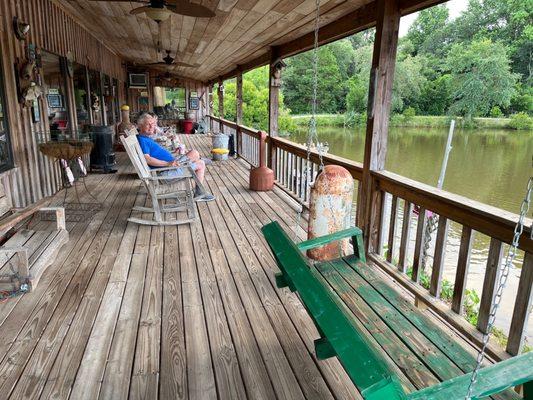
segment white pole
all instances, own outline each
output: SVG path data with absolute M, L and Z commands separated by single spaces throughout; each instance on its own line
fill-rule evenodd
M 452 148 L 451 142 L 452 144 L 452 142 L 455 124 L 455 120 L 452 119 L 451 122 L 448 135 L 445 151 L 440 173 L 437 185 L 437 188 L 442 189 L 445 176 L 450 152 Z

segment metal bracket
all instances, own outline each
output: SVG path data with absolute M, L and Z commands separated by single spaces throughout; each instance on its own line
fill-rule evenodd
M 337 355 L 334 349 L 330 343 L 327 338 L 323 337 L 314 341 L 316 357 L 320 360 L 324 360 L 329 358 L 334 357 Z
M 294 286 L 290 281 L 286 279 L 285 275 L 281 272 L 275 274 L 275 279 L 277 288 L 283 288 L 287 287 L 292 291 L 290 292 L 294 292 L 297 290 Z

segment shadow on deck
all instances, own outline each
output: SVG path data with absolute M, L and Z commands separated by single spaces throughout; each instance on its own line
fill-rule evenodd
M 248 167 L 242 160 L 232 160 L 210 166 L 206 180 L 208 187 L 218 198 L 215 202 L 197 204 L 200 218 L 195 224 L 170 227 L 139 226 L 126 221 L 134 204 L 143 205 L 147 198 L 123 153 L 119 155 L 119 172 L 115 175 L 91 175 L 87 181 L 90 189 L 105 206 L 85 222 L 69 223 L 70 238 L 33 293 L 0 304 L 0 393 L 15 398 L 119 399 L 123 398 L 170 399 L 184 398 L 197 399 L 279 398 L 296 399 L 355 398 L 357 391 L 336 359 L 316 361 L 312 341 L 320 336 L 296 295 L 275 287 L 276 264 L 260 232 L 260 226 L 277 219 L 288 232 L 295 228 L 295 202 L 278 188 L 269 193 L 252 192 L 247 189 Z M 206 137 L 186 137 L 190 145 L 207 154 L 209 142 Z

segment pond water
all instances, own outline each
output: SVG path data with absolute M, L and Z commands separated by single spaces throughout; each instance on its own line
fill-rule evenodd
M 517 214 L 525 192 L 528 179 L 533 175 L 533 131 L 489 130 L 459 130 L 455 131 L 443 189 Z M 435 186 L 439 175 L 448 133 L 448 129 L 410 128 L 390 128 L 386 165 L 386 169 L 417 181 Z M 319 127 L 319 141 L 328 143 L 330 153 L 361 162 L 363 161 L 365 130 L 361 129 L 347 129 L 331 127 Z M 468 288 L 476 290 L 480 296 L 490 239 L 484 235 L 476 234 L 470 261 L 468 280 Z M 521 269 L 519 267 L 524 256 L 520 253 L 510 276 L 497 319 L 497 326 L 508 332 Z M 461 229 L 458 224 L 452 224 L 447 242 L 444 277 L 453 282 L 455 275 Z M 299 143 L 306 143 L 306 128 L 293 133 L 289 139 Z M 529 322 L 527 333 L 529 345 L 533 343 L 533 316 Z M 414 247 L 414 237 L 412 237 L 410 246 L 411 258 Z M 414 235 L 416 222 L 413 217 L 412 235 Z M 399 237 L 402 227 L 398 227 L 395 234 Z M 432 261 L 431 256 L 427 263 L 429 272 Z M 393 257 L 397 257 L 396 247 L 393 251 Z M 528 219 L 532 216 L 533 210 L 529 211 Z M 433 255 L 433 245 L 429 251 Z M 399 210 L 401 220 L 401 206 Z

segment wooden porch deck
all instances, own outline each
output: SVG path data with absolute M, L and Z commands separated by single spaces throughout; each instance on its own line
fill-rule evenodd
M 294 229 L 294 201 L 278 188 L 270 193 L 249 192 L 247 165 L 239 159 L 210 166 L 206 180 L 208 187 L 217 197 L 217 201 L 198 204 L 200 220 L 194 224 L 175 227 L 146 227 L 126 222 L 133 205 L 145 203 L 146 197 L 123 152 L 119 155 L 120 167 L 116 175 L 91 175 L 87 180 L 90 189 L 105 206 L 86 222 L 68 223 L 70 238 L 33 292 L 0 304 L 0 391 L 2 398 L 143 399 L 238 399 L 242 398 L 273 399 L 352 399 L 360 396 L 336 359 L 316 361 L 313 342 L 319 335 L 297 296 L 287 290 L 276 290 L 274 276 L 278 269 L 259 230 L 262 224 L 277 219 L 287 231 Z M 188 144 L 206 154 L 209 144 L 206 137 L 186 137 Z
M 263 223 L 277 218 L 287 230 L 294 219 L 291 201 L 280 189 L 268 194 L 247 191 L 247 172 L 244 162 L 233 160 L 210 167 L 206 183 L 217 197 L 216 202 L 198 204 L 200 221 L 190 226 L 151 228 L 126 222 L 133 205 L 145 203 L 146 197 L 123 152 L 119 156 L 120 170 L 116 175 L 90 175 L 87 181 L 89 188 L 105 206 L 86 222 L 68 223 L 70 238 L 33 292 L 0 304 L 0 393 L 2 398 L 99 398 L 192 399 L 285 398 L 290 399 L 353 398 L 355 390 L 336 359 L 318 363 L 313 356 L 313 340 L 319 336 L 296 295 L 275 289 L 274 274 L 277 268 L 259 230 Z M 207 140 L 194 138 L 192 145 L 206 150 Z M 64 195 L 60 193 L 56 197 L 59 203 Z

